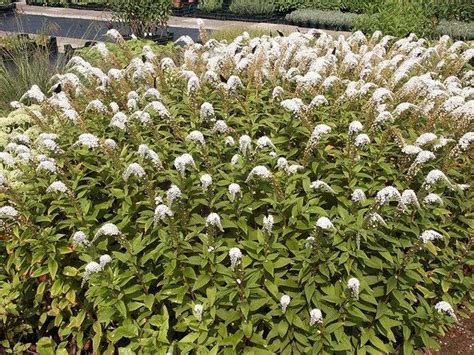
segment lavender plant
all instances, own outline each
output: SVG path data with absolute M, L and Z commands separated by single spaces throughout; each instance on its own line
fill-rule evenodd
M 413 35 L 397 40 L 377 32 L 369 39 L 359 32 L 335 39 L 320 30 L 274 38 L 267 36 L 250 39 L 246 32 L 229 44 L 211 39 L 201 45 L 187 39 L 179 60 L 157 57 L 149 47 L 123 67 L 115 67 L 106 72 L 77 56 L 71 59 L 66 74 L 54 77 L 52 95 L 32 89 L 13 105 L 27 113 L 35 130 L 13 135 L 0 156 L 2 168 L 0 217 L 1 221 L 0 317 L 1 345 L 9 349 L 26 349 L 34 342 L 42 352 L 61 351 L 171 353 L 256 353 L 261 354 L 340 353 L 411 353 L 417 348 L 437 348 L 436 336 L 472 310 L 472 193 L 469 187 L 472 169 L 473 70 L 467 64 L 474 56 L 472 45 L 444 37 L 432 44 Z M 105 62 L 116 63 L 113 52 L 98 44 Z M 117 46 L 126 48 L 127 43 L 119 39 Z

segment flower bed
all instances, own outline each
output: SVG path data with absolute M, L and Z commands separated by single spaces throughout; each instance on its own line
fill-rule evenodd
M 67 74 L 54 77 L 51 96 L 34 87 L 12 106 L 24 108 L 34 124 L 27 135 L 16 132 L 0 155 L 4 171 L 0 215 L 2 219 L 0 286 L 3 345 L 23 352 L 34 342 L 39 354 L 57 351 L 185 353 L 191 352 L 232 353 L 387 353 L 437 347 L 436 335 L 465 315 L 458 307 L 462 304 L 472 309 L 472 251 L 472 221 L 471 161 L 474 73 L 467 64 L 474 54 L 468 44 L 444 38 L 432 44 L 412 36 L 398 40 L 377 33 L 369 39 L 359 32 L 338 40 L 318 31 L 275 38 L 239 36 L 230 45 L 207 39 L 202 29 L 203 47 L 184 37 L 174 60 L 145 47 L 137 57 L 119 37 L 114 49 L 99 42 L 94 48 L 105 71 L 79 57 L 72 57 Z M 117 48 L 128 62 L 121 67 Z

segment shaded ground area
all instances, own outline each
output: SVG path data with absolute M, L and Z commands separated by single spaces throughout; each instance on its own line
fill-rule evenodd
M 0 15 L 0 31 L 9 32 L 16 32 L 34 34 L 47 34 L 52 36 L 76 38 L 101 41 L 105 40 L 105 34 L 108 29 L 109 21 L 104 21 L 74 18 L 50 17 L 38 15 L 17 14 L 19 15 Z M 174 40 L 183 35 L 187 35 L 197 41 L 199 35 L 197 29 L 177 27 L 169 27 L 169 31 L 174 33 Z M 125 33 L 128 32 L 126 27 L 118 23 L 113 23 L 113 27 Z
M 454 355 L 463 354 L 465 355 L 474 354 L 474 315 L 471 314 L 470 318 L 461 320 L 459 325 L 457 325 L 452 328 L 446 333 L 444 337 L 440 338 L 441 350 L 437 351 L 429 351 L 425 352 L 425 355 Z

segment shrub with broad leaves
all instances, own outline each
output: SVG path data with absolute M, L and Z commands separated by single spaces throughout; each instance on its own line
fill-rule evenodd
M 469 187 L 472 171 L 473 70 L 468 65 L 474 54 L 472 45 L 444 37 L 432 44 L 413 35 L 397 40 L 377 32 L 369 39 L 359 32 L 335 39 L 320 30 L 286 36 L 249 38 L 246 32 L 229 44 L 211 39 L 200 46 L 186 38 L 179 60 L 158 56 L 148 47 L 124 66 L 104 71 L 79 57 L 71 58 L 67 73 L 54 78 L 52 95 L 39 94 L 36 87 L 15 104 L 28 114 L 35 129 L 28 134 L 13 133 L 0 156 L 4 174 L 1 179 L 0 288 L 0 332 L 3 348 L 27 349 L 32 342 L 42 351 L 178 353 L 234 353 L 283 354 L 352 352 L 365 353 L 411 352 L 414 348 L 437 347 L 436 336 L 471 310 L 472 283 L 473 197 Z M 114 51 L 98 45 L 106 63 L 116 63 Z

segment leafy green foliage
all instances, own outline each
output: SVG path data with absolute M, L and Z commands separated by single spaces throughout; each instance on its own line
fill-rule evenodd
M 215 51 L 222 54 L 217 70 L 228 82 L 214 83 L 205 79 L 210 61 L 207 47 L 188 47 L 186 55 L 177 56 L 176 67 L 144 50 L 145 62 L 155 70 L 139 72 L 144 58 L 122 43 L 102 60 L 105 69 L 126 67 L 122 76 L 108 82 L 108 87 L 98 89 L 97 71 L 84 64 L 68 67 L 81 78 L 79 86 L 64 85 L 62 90 L 79 117 L 73 123 L 49 100 L 36 107 L 25 106 L 39 132 L 30 135 L 34 159 L 24 164 L 17 157 L 17 178 L 0 187 L 1 206 L 14 205 L 19 215 L 8 219 L 3 210 L 0 238 L 0 346 L 16 352 L 26 351 L 33 342 L 39 353 L 93 352 L 98 353 L 251 353 L 264 354 L 349 353 L 412 353 L 415 348 L 437 347 L 435 338 L 452 319 L 432 309 L 441 298 L 450 302 L 460 317 L 457 307 L 472 298 L 472 268 L 473 192 L 438 184 L 431 189 L 441 195 L 445 205 L 413 207 L 403 211 L 393 202 L 380 206 L 374 196 L 386 186 L 415 190 L 420 199 L 427 193 L 423 186 L 427 171 L 440 168 L 456 183 L 470 183 L 473 161 L 468 151 L 452 155 L 466 129 L 461 120 L 429 110 L 404 113 L 382 130 L 372 127 L 378 113 L 372 101 L 374 87 L 352 100 L 346 100 L 346 83 L 360 83 L 360 68 L 345 68 L 347 51 L 335 50 L 332 71 L 341 80 L 331 87 L 301 84 L 287 75 L 296 68 L 307 73 L 312 62 L 300 56 L 312 50 L 331 53 L 340 40 L 308 38 L 294 33 L 291 38 L 263 39 L 254 57 L 247 37 L 239 37 L 240 50 L 251 58 L 247 68 L 237 70 L 243 84 L 228 89 L 231 74 L 237 74 L 236 63 L 227 55 L 236 44 Z M 433 72 L 439 80 L 455 77 L 467 87 L 465 62 L 448 51 L 448 43 L 437 46 L 440 57 L 425 59 L 409 76 Z M 415 174 L 408 174 L 411 157 L 401 153 L 400 141 L 414 142 L 427 130 L 449 139 Z M 426 95 L 403 92 L 408 76 L 392 86 L 393 94 L 383 105 L 392 112 L 401 100 L 409 100 L 421 106 Z M 306 102 L 323 93 L 328 102 L 293 114 L 280 106 L 280 100 L 297 97 Z M 355 119 L 363 123 L 372 143 L 357 149 L 347 130 Z M 198 112 L 202 102 L 212 102 L 217 120 L 224 120 L 229 128 L 224 135 Z M 150 113 L 151 123 L 132 119 L 128 93 L 138 97 L 136 105 Z M 145 93 L 156 85 L 168 114 L 149 108 L 150 98 Z M 380 42 L 375 38 L 368 41 L 357 34 L 346 45 L 357 54 L 364 43 L 371 50 Z M 111 126 L 113 102 L 130 118 L 123 129 Z M 55 159 L 59 171 L 54 174 L 38 170 L 40 153 Z M 159 168 L 138 152 L 143 143 L 158 153 L 163 166 Z M 177 156 L 191 153 L 196 167 L 188 166 L 183 175 L 175 169 Z M 374 67 L 397 55 L 404 45 L 388 42 L 383 47 L 386 54 Z M 315 126 L 327 123 L 331 129 L 314 144 L 308 144 Z M 284 42 L 263 66 L 265 41 Z M 441 232 L 443 239 L 421 243 L 419 234 L 430 228 Z M 38 133 L 56 133 L 58 149 L 48 150 Z M 247 178 L 255 166 L 269 167 L 271 179 Z M 279 156 L 302 166 L 291 173 L 276 167 Z M 90 149 L 77 143 L 83 133 L 94 134 L 100 141 Z M 370 78 L 379 86 L 391 85 L 394 73 L 386 70 L 383 74 Z M 383 216 L 387 224 L 369 227 L 366 216 L 375 210 Z M 90 275 L 84 270 L 107 253 L 112 259 Z M 132 162 L 142 165 L 145 176 L 122 176 Z M 156 204 L 167 203 L 173 214 L 156 220 Z M 244 134 L 252 138 L 252 146 L 245 155 L 237 145 Z M 93 238 L 105 223 L 114 223 L 121 233 L 105 233 Z M 170 204 L 167 192 L 173 183 L 181 190 L 182 196 Z M 232 268 L 229 250 L 238 246 L 243 258 Z M 364 189 L 368 200 L 354 202 L 350 196 L 356 188 Z M 202 131 L 205 145 L 185 138 L 194 130 Z M 59 179 L 70 189 L 64 193 L 47 191 Z M 108 107 L 107 112 L 86 109 L 97 98 Z M 311 324 L 310 309 L 321 309 L 323 321 Z M 334 228 L 314 228 L 322 216 L 331 219 Z M 352 276 L 361 280 L 356 295 L 346 284 Z M 81 230 L 91 243 L 74 243 L 73 235 Z M 187 76 L 192 69 L 201 84 L 191 89 Z M 275 147 L 258 147 L 255 141 L 265 135 Z M 331 190 L 312 189 L 314 180 L 324 180 Z M 202 174 L 210 174 L 213 182 L 206 191 L 202 186 Z M 233 196 L 228 188 L 231 183 L 239 183 L 242 191 Z M 218 213 L 221 225 L 208 223 L 210 212 Z M 292 297 L 285 311 L 280 304 L 283 294 Z M 105 145 L 107 137 L 116 140 L 117 150 Z M 280 98 L 272 94 L 276 84 L 284 89 Z M 275 218 L 271 229 L 264 221 L 270 214 Z M 131 66 L 116 57 L 120 54 L 130 59 Z M 230 164 L 235 153 L 241 155 L 237 164 Z M 33 115 L 40 109 L 44 121 Z M 227 145 L 229 135 L 237 144 Z M 438 139 L 422 149 L 431 149 Z

